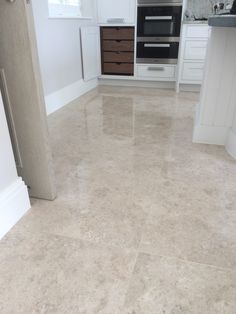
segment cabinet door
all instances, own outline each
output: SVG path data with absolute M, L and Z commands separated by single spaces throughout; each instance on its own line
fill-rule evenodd
M 208 42 L 204 40 L 186 40 L 185 44 L 184 57 L 185 60 L 205 60 L 206 57 L 207 47 Z
M 182 81 L 187 82 L 185 81 L 190 82 L 188 81 L 195 82 L 201 84 L 203 80 L 204 74 L 204 63 L 184 62 L 183 66 L 182 77 Z
M 98 20 L 100 24 L 135 24 L 135 11 L 136 1 L 134 0 L 97 0 L 98 12 Z
M 101 64 L 100 41 L 100 31 L 99 27 L 93 26 L 83 26 L 85 27 L 81 27 L 81 39 L 82 53 L 83 73 L 83 77 L 85 81 L 88 81 L 95 78 L 99 77 L 101 74 Z

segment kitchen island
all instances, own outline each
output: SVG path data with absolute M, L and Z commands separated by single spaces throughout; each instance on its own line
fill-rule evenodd
M 209 19 L 209 24 L 212 28 L 209 41 L 205 69 L 204 80 L 201 91 L 200 103 L 197 107 L 193 138 L 193 142 L 198 143 L 221 145 L 225 146 L 230 155 L 236 158 L 236 16 L 221 16 L 219 17 L 213 17 Z

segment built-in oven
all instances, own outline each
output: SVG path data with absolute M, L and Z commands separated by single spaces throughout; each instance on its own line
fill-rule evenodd
M 182 15 L 182 0 L 138 0 L 137 41 L 137 63 L 170 63 L 174 64 L 177 63 L 178 57 L 180 36 Z
M 165 41 L 156 42 L 149 40 L 139 40 L 138 38 L 137 47 L 137 62 L 139 63 L 143 63 L 170 64 L 176 64 L 178 59 L 179 46 L 179 42 L 174 42 L 163 40 Z

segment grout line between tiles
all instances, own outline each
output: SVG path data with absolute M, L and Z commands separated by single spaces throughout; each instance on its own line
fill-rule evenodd
M 198 262 L 187 259 L 184 259 L 179 257 L 166 255 L 151 253 L 140 250 L 139 254 L 144 254 L 146 255 L 160 257 L 168 259 L 175 259 L 187 264 L 193 264 L 202 266 L 206 266 L 210 268 L 217 269 L 215 270 L 220 270 L 225 272 L 229 272 L 236 273 L 236 269 L 228 268 L 217 266 L 211 264 L 203 263 Z

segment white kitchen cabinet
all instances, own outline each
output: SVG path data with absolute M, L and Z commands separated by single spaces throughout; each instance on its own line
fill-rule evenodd
M 207 44 L 207 40 L 185 40 L 184 55 L 184 59 L 187 60 L 200 60 L 204 61 L 206 57 Z
M 209 35 L 209 28 L 207 24 L 185 24 L 184 27 L 185 32 L 185 36 L 188 38 L 208 39 Z
M 182 84 L 201 85 L 204 77 L 204 68 L 210 30 L 209 26 L 206 24 L 184 24 L 182 30 L 182 35 L 181 39 L 179 63 L 178 76 L 178 86 Z
M 151 64 L 138 64 L 137 67 L 137 75 L 139 79 L 155 81 L 175 81 L 176 75 L 175 77 L 176 67 L 175 65 Z
M 199 82 L 203 80 L 204 72 L 204 64 L 200 62 L 199 63 L 193 62 L 184 62 L 183 66 L 181 79 L 184 81 Z
M 101 63 L 100 40 L 100 31 L 99 27 L 95 26 L 85 26 L 81 27 L 81 39 L 82 53 L 83 75 L 84 80 L 87 81 L 97 78 L 101 75 Z
M 98 18 L 99 25 L 100 24 L 112 24 L 116 25 L 121 24 L 135 24 L 135 18 L 136 0 L 97 0 Z

